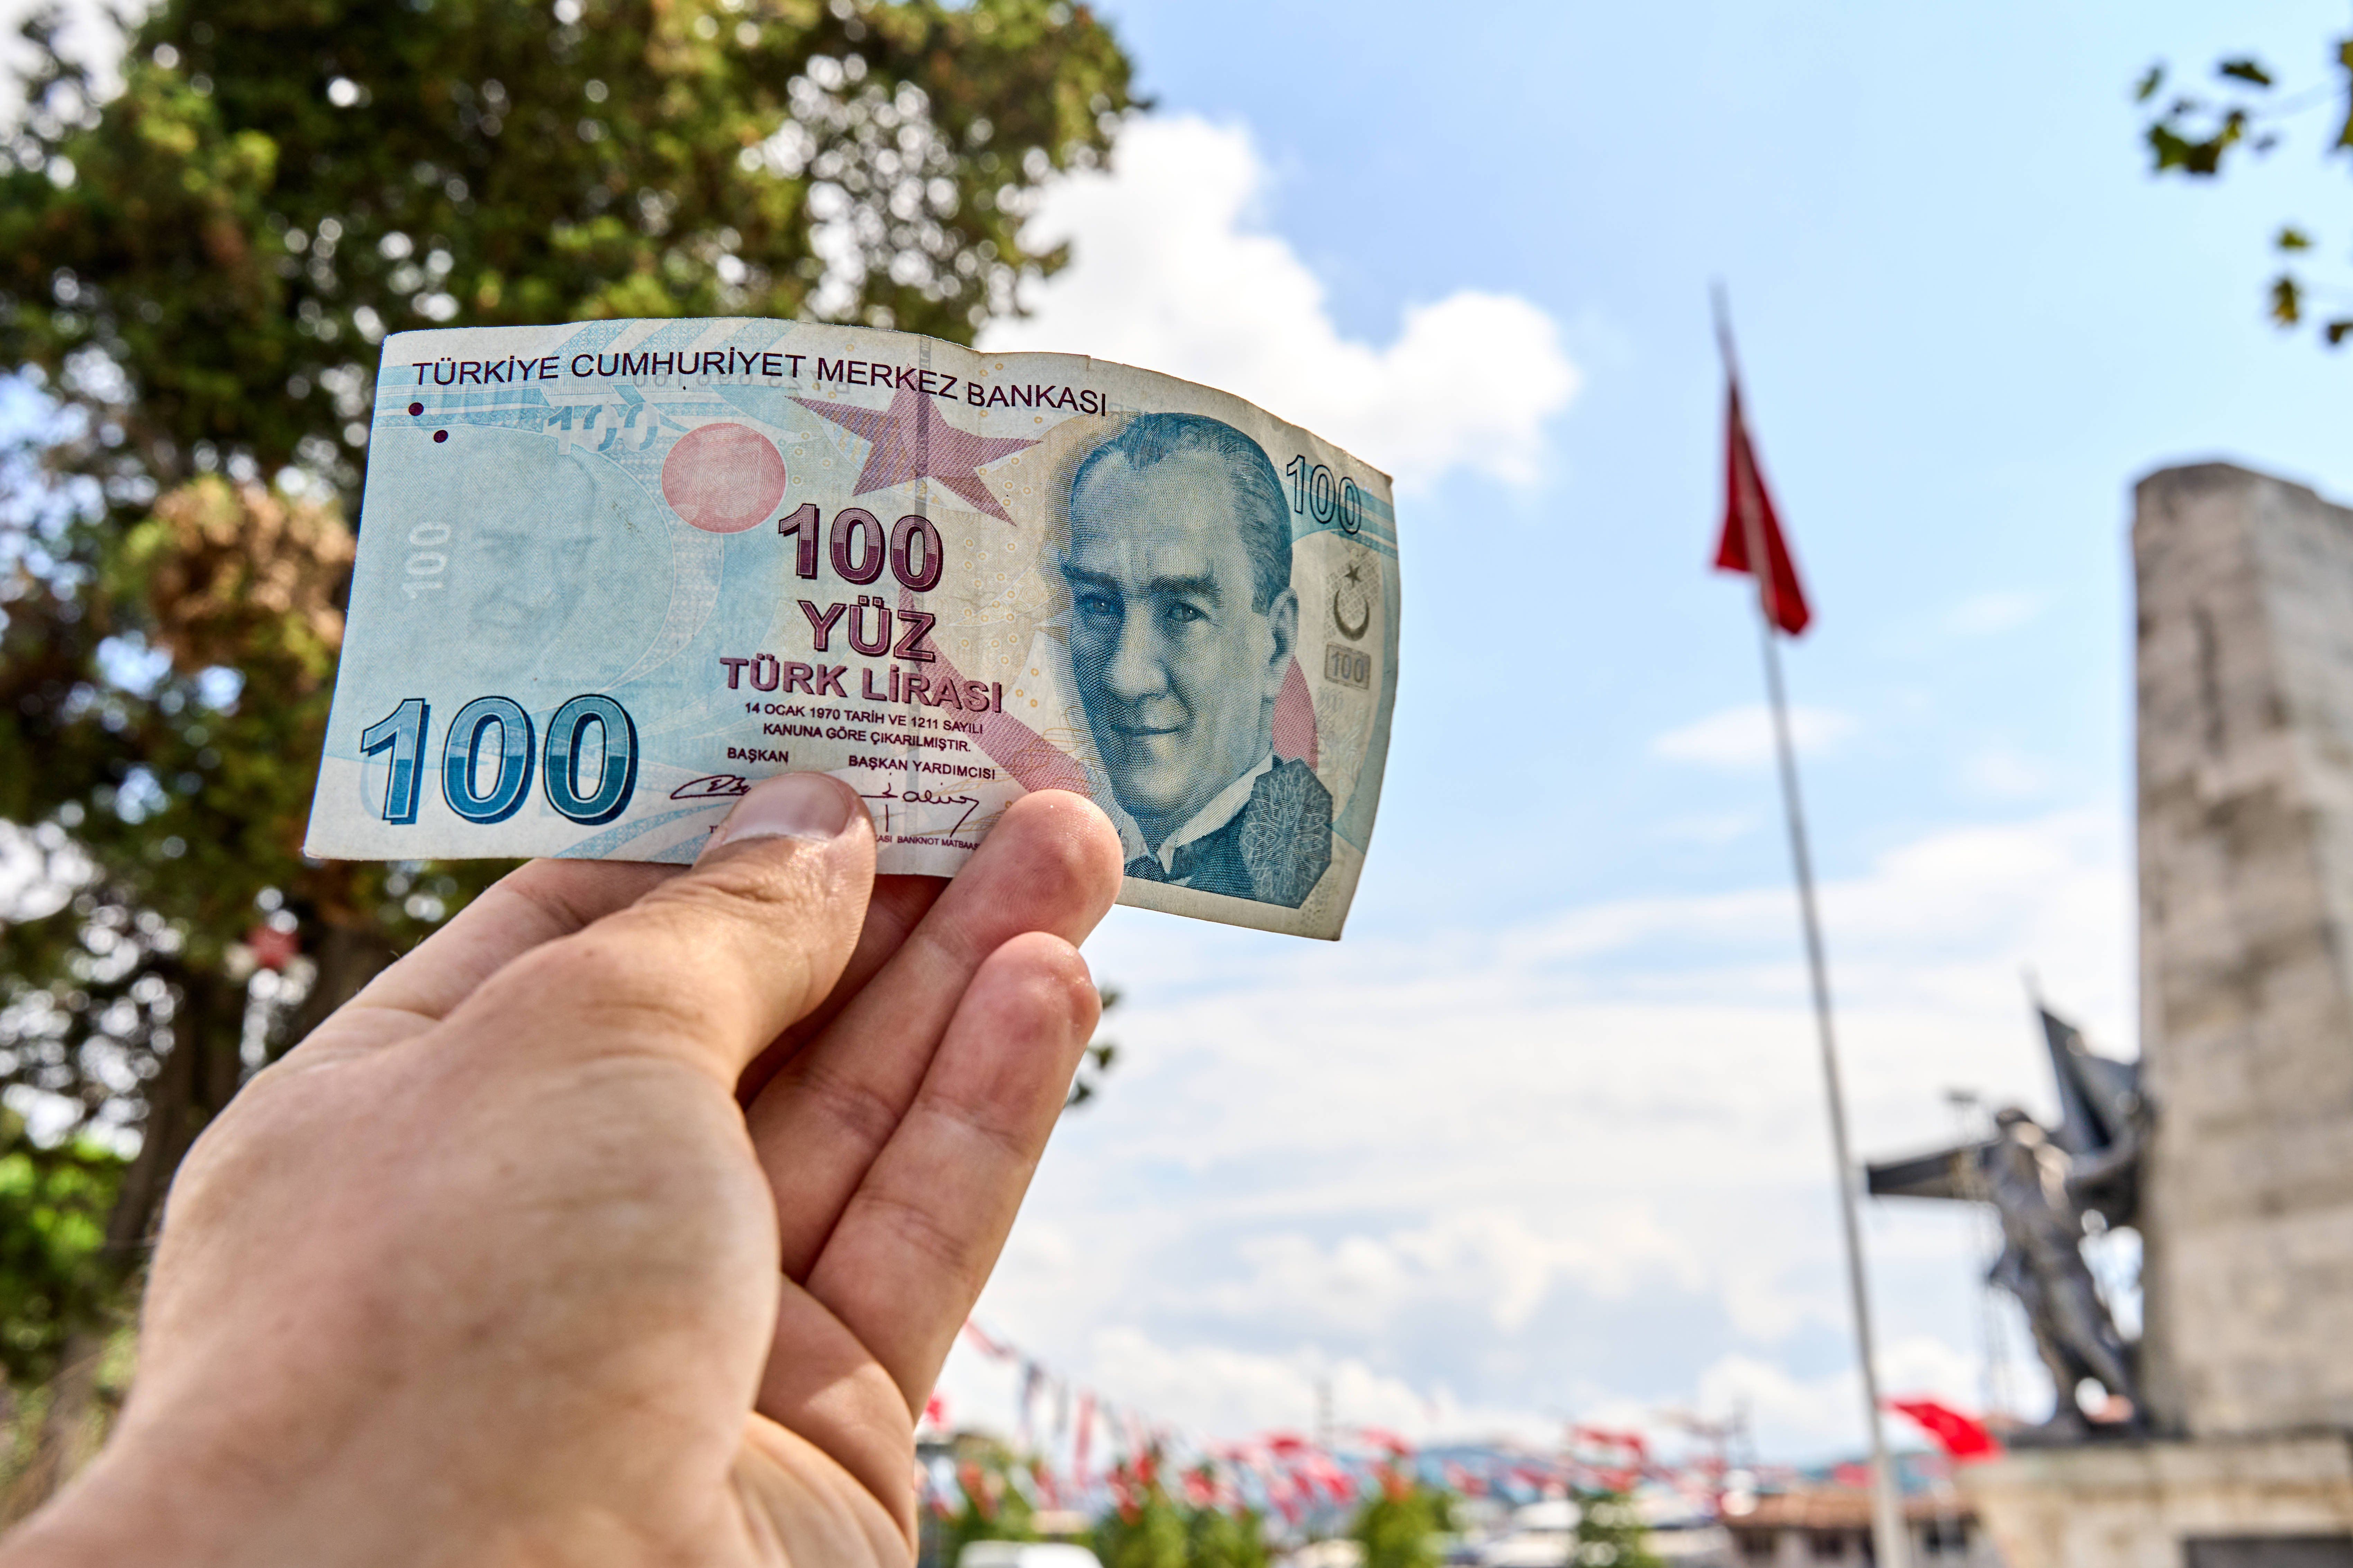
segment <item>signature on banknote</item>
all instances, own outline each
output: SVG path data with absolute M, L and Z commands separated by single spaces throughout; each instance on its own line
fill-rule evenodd
M 911 807 L 961 807 L 952 823 L 943 826 L 925 825 L 913 829 L 938 840 L 955 839 L 981 805 L 979 798 L 970 795 L 944 795 L 920 788 L 895 789 L 886 784 L 880 792 L 861 793 L 860 799 L 882 803 L 882 831 L 886 836 L 901 829 L 899 819 Z
M 720 773 L 695 778 L 670 792 L 671 800 L 691 800 L 725 798 L 742 795 L 748 791 L 749 784 L 745 778 L 738 774 Z

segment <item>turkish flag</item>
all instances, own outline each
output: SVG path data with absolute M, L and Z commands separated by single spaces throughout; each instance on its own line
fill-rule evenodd
M 2002 1445 L 1981 1422 L 1932 1399 L 1915 1398 L 1886 1401 L 1888 1407 L 1905 1415 L 1928 1432 L 1953 1460 L 1963 1461 L 1993 1458 L 2002 1453 Z
M 1744 422 L 1737 381 L 1728 385 L 1726 426 L 1726 500 L 1725 520 L 1714 565 L 1720 571 L 1756 574 L 1751 557 L 1751 537 L 1762 540 L 1768 568 L 1760 593 L 1767 615 L 1779 630 L 1795 637 L 1810 625 L 1811 614 Z

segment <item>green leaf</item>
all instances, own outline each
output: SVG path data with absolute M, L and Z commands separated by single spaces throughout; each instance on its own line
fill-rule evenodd
M 2284 328 L 2296 325 L 2302 320 L 2302 289 L 2293 275 L 2283 274 L 2274 280 L 2271 288 L 2271 316 L 2276 324 Z
M 2161 121 L 2148 126 L 2145 137 L 2153 153 L 2153 169 L 2159 174 L 2173 169 L 2194 177 L 2211 177 L 2218 173 L 2223 152 L 2237 137 L 2228 129 L 2213 137 L 2197 140 L 2185 137 Z
M 2274 78 L 2253 58 L 2242 58 L 2223 61 L 2217 66 L 2218 74 L 2225 78 L 2244 81 L 2258 87 L 2267 89 L 2274 85 Z
M 2135 89 L 2135 100 L 2145 102 L 2150 100 L 2161 87 L 2165 73 L 2165 68 L 2162 61 L 2152 65 L 2137 84 Z
M 2309 250 L 2314 242 L 2306 232 L 2293 226 L 2286 226 L 2281 229 L 2275 238 L 2275 247 L 2283 252 Z
M 2347 73 L 2348 79 L 2346 114 L 2335 143 L 2337 148 L 2353 147 L 2353 36 L 2339 40 L 2337 58 L 2339 67 Z

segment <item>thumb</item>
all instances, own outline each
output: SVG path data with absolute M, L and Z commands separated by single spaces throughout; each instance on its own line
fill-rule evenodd
M 537 1042 L 565 1056 L 659 1053 L 685 1058 L 732 1088 L 745 1064 L 783 1029 L 818 1005 L 838 982 L 863 923 L 874 876 L 875 845 L 871 819 L 851 786 L 822 773 L 777 775 L 753 787 L 714 833 L 692 869 L 570 936 L 536 948 L 477 991 L 448 1020 L 515 1043 Z

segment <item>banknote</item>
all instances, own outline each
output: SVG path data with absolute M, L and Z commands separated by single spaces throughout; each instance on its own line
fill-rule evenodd
M 543 856 L 687 863 L 752 783 L 780 771 L 826 770 L 853 784 L 872 812 L 881 871 L 952 875 L 1021 794 L 1057 788 L 1089 795 L 1118 827 L 1127 862 L 1122 902 L 1260 929 L 1335 939 L 1357 883 L 1378 804 L 1398 673 L 1398 525 L 1387 476 L 1235 395 L 1080 354 L 987 354 L 923 336 L 840 325 L 733 318 L 423 331 L 387 339 L 377 382 L 348 624 L 306 847 L 316 858 L 404 859 Z

